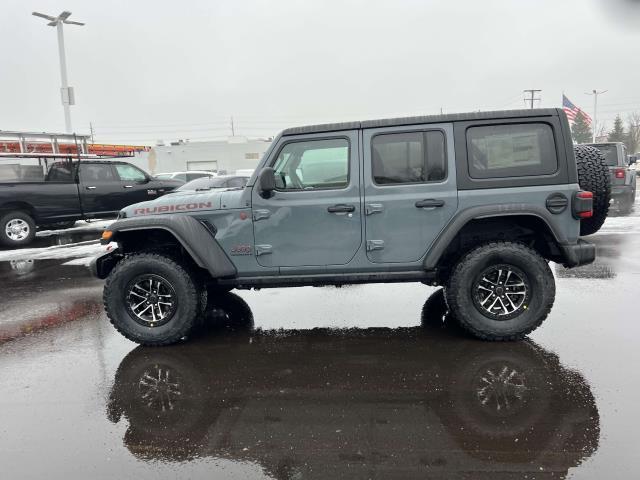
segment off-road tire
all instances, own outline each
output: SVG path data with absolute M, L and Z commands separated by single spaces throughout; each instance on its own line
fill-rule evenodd
M 210 292 L 208 296 L 207 313 L 206 322 L 208 327 L 215 329 L 221 329 L 239 331 L 244 331 L 252 329 L 254 325 L 254 319 L 253 314 L 248 304 L 239 295 L 225 291 Z
M 537 252 L 522 244 L 511 242 L 493 242 L 476 247 L 458 261 L 449 277 L 445 291 L 447 303 L 453 316 L 463 328 L 474 336 L 488 341 L 509 341 L 521 339 L 538 327 L 548 315 L 553 305 L 555 297 L 555 281 L 548 264 Z M 487 268 L 504 265 L 519 270 L 528 283 L 526 301 L 510 316 L 506 316 L 504 320 L 492 318 L 481 310 L 474 298 L 479 280 Z
M 142 345 L 151 346 L 168 345 L 179 341 L 191 332 L 195 324 L 199 311 L 200 290 L 196 275 L 191 272 L 189 268 L 170 257 L 156 253 L 140 253 L 130 255 L 119 262 L 107 278 L 104 289 L 103 298 L 104 305 L 108 318 L 115 328 L 125 337 Z M 174 291 L 177 302 L 177 308 L 167 323 L 153 327 L 141 325 L 132 315 L 126 305 L 127 285 L 137 277 L 146 274 L 157 275 L 170 284 Z
M 445 293 L 443 288 L 439 288 L 428 297 L 423 306 L 421 313 L 421 324 L 423 327 L 434 326 L 442 326 L 448 313 L 449 309 L 446 303 Z
M 589 218 L 582 219 L 580 223 L 580 235 L 590 235 L 597 232 L 602 226 L 607 216 L 609 208 L 611 187 L 610 184 L 610 173 L 603 154 L 597 148 L 584 145 L 576 145 L 574 147 L 578 176 L 578 182 L 581 189 L 592 192 L 593 196 L 593 215 Z
M 32 217 L 27 213 L 23 211 L 13 211 L 4 214 L 0 214 L 0 245 L 16 248 L 26 245 L 32 242 L 36 234 L 36 224 Z M 7 224 L 13 220 L 21 220 L 26 223 L 29 230 L 27 236 L 20 240 L 15 240 L 9 237 L 6 232 Z

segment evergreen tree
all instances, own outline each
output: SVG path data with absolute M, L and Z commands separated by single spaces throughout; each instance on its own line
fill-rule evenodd
M 624 125 L 620 115 L 617 115 L 614 121 L 614 126 L 608 136 L 608 142 L 625 142 L 626 136 L 624 129 Z
M 582 112 L 578 112 L 576 116 L 573 124 L 571 129 L 572 133 L 573 140 L 578 144 L 587 143 L 592 141 L 592 130 L 587 122 L 585 117 Z

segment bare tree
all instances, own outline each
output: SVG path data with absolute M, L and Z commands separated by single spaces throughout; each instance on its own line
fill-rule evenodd
M 628 125 L 628 129 L 626 137 L 626 145 L 629 153 L 631 154 L 636 153 L 640 151 L 640 113 L 635 112 L 630 114 L 627 118 Z

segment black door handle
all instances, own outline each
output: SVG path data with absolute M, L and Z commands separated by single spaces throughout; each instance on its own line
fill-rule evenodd
M 354 212 L 355 210 L 355 206 L 353 205 L 339 204 L 331 206 L 330 206 L 326 209 L 330 213 L 345 213 Z
M 441 207 L 445 205 L 445 204 L 444 200 L 430 199 L 425 199 L 416 202 L 414 207 L 421 208 L 430 208 Z

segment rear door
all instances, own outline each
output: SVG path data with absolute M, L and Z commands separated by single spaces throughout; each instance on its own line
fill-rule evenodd
M 114 167 L 111 163 L 101 162 L 90 163 L 80 162 L 79 167 L 79 186 L 80 198 L 83 212 L 86 216 L 97 217 L 104 214 L 111 215 L 116 214 L 120 209 L 123 202 L 123 189 Z
M 424 126 L 365 129 L 363 133 L 364 157 L 364 204 L 367 257 L 373 263 L 409 263 L 419 261 L 425 254 L 437 236 L 456 212 L 458 203 L 457 195 L 453 138 L 453 129 L 450 123 Z

